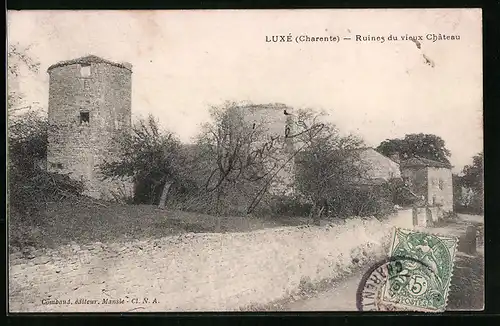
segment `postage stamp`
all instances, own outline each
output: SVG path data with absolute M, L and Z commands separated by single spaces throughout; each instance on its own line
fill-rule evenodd
M 421 311 L 433 311 L 437 312 L 445 310 L 453 271 L 455 254 L 458 242 L 456 237 L 437 235 L 396 228 L 394 232 L 390 252 L 390 257 L 401 257 L 408 258 L 397 260 L 401 263 L 400 270 L 395 277 L 389 277 L 383 288 L 382 302 L 389 303 L 397 307 Z

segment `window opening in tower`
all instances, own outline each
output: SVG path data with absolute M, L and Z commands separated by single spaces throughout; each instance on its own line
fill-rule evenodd
M 80 124 L 83 125 L 89 125 L 90 120 L 90 116 L 89 112 L 80 112 Z

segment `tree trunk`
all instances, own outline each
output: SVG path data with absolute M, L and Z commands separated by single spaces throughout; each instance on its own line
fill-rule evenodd
M 166 181 L 162 191 L 162 195 L 161 195 L 158 207 L 161 209 L 165 208 L 166 204 L 166 200 L 170 189 L 173 183 L 174 182 L 168 181 Z
M 318 226 L 320 226 L 321 222 L 319 221 L 321 221 L 321 217 L 324 209 L 324 207 L 323 205 L 316 215 L 314 220 L 314 224 Z
M 222 190 L 219 188 L 217 189 L 216 208 L 216 219 L 215 232 L 220 232 L 221 230 L 221 205 L 220 203 L 222 194 Z
M 312 222 L 314 221 L 316 212 L 316 203 L 314 200 L 310 211 L 309 217 L 309 221 Z

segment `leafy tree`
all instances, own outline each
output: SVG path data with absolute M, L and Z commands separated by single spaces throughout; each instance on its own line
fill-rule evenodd
M 476 213 L 482 213 L 484 210 L 484 172 L 483 161 L 484 163 L 483 151 L 473 157 L 473 162 L 471 165 L 467 165 L 463 168 L 461 176 L 454 176 L 455 188 L 455 194 L 460 194 L 460 196 L 456 197 L 457 209 L 465 210 Z M 464 188 L 470 196 L 470 198 L 462 198 L 462 188 Z
M 463 185 L 474 190 L 477 193 L 482 195 L 483 191 L 483 176 L 484 172 L 483 163 L 484 159 L 482 151 L 473 157 L 473 163 L 470 165 L 466 165 L 463 169 L 463 175 L 462 179 L 463 181 Z
M 17 116 L 12 116 L 9 120 L 8 133 L 9 131 L 9 152 L 8 159 L 12 165 L 19 169 L 24 170 L 32 169 L 35 164 L 45 159 L 47 154 L 47 133 L 49 126 L 46 115 L 37 110 L 29 110 Z
M 182 183 L 183 171 L 181 167 L 184 163 L 181 153 L 181 143 L 173 133 L 160 130 L 158 123 L 153 116 L 149 115 L 147 119 L 139 119 L 129 132 L 124 132 L 114 140 L 121 156 L 115 160 L 107 161 L 100 165 L 100 169 L 105 179 L 114 179 L 131 178 L 136 186 L 135 197 L 138 202 L 148 201 L 152 204 L 157 201 L 160 208 L 164 207 L 170 190 L 173 185 Z M 161 198 L 156 196 L 161 188 Z
M 323 115 L 310 110 L 301 110 L 298 115 L 298 120 L 307 126 L 318 126 L 310 129 L 298 137 L 300 143 L 304 146 L 303 152 L 299 154 L 296 167 L 297 171 L 296 177 L 298 190 L 302 197 L 313 204 L 311 213 L 317 224 L 322 214 L 331 209 L 335 215 L 339 215 L 346 210 L 344 206 L 354 199 L 356 190 L 354 184 L 363 177 L 364 167 L 359 164 L 357 149 L 363 146 L 363 141 L 354 135 L 342 136 L 334 124 L 321 122 Z
M 449 164 L 449 157 L 451 153 L 446 147 L 443 139 L 436 135 L 419 133 L 420 134 L 408 134 L 402 139 L 389 139 L 384 141 L 377 147 L 377 151 L 387 156 L 397 153 L 402 159 L 417 156 L 433 160 L 444 163 Z

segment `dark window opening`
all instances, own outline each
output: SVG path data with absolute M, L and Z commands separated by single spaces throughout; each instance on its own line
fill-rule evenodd
M 89 112 L 80 112 L 80 124 L 89 124 L 90 120 L 90 117 Z
M 63 164 L 61 163 L 50 163 L 51 168 L 63 169 Z
M 291 127 L 287 126 L 285 128 L 285 138 L 288 138 L 290 135 L 290 128 Z

